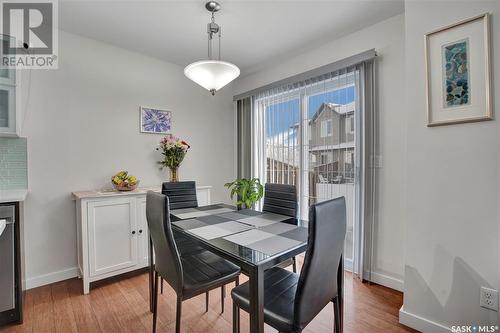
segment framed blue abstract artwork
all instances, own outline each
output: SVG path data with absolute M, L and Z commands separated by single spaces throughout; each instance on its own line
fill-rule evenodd
M 172 112 L 153 108 L 145 107 L 140 107 L 140 130 L 142 133 L 165 134 L 171 133 L 172 127 Z
M 443 90 L 443 97 L 444 108 L 448 108 L 457 106 L 461 106 L 470 104 L 470 93 L 469 86 L 470 82 L 469 69 L 469 43 L 468 39 L 455 42 L 448 45 L 444 45 L 442 50 L 443 60 Z
M 427 126 L 435 126 L 489 120 L 493 119 L 492 110 L 492 104 L 490 40 L 490 31 L 489 14 L 483 14 L 434 31 L 425 35 L 425 57 L 427 70 L 426 74 L 427 90 Z

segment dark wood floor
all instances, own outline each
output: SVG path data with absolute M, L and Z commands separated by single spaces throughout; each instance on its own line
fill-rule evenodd
M 152 316 L 149 311 L 148 300 L 148 274 L 140 273 L 105 281 L 93 286 L 89 295 L 83 295 L 81 281 L 77 279 L 73 279 L 29 290 L 26 294 L 25 309 L 25 322 L 21 325 L 14 325 L 3 328 L 0 332 L 101 332 L 105 333 L 116 332 L 128 332 L 132 333 L 151 332 Z M 398 311 L 402 304 L 402 293 L 381 286 L 364 284 L 352 278 L 351 273 L 346 273 L 345 296 L 345 332 L 368 332 L 372 333 L 407 332 L 416 332 L 398 324 Z M 218 332 L 231 332 L 232 314 L 231 300 L 229 290 L 225 300 L 225 313 L 220 315 L 220 289 L 210 292 L 210 311 L 205 313 L 205 296 L 200 296 L 184 302 L 182 317 L 182 332 L 201 332 L 205 333 Z M 159 301 L 159 313 L 158 318 L 159 332 L 175 332 L 175 297 L 172 289 L 165 283 L 165 290 Z M 333 332 L 333 306 L 327 306 L 304 331 L 310 333 Z M 242 332 L 248 332 L 248 315 L 242 311 Z M 276 332 L 271 328 L 266 326 L 266 332 Z M 242 276 L 241 281 L 247 280 Z

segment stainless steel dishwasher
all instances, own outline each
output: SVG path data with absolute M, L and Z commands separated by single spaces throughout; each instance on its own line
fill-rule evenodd
M 0 313 L 15 308 L 15 244 L 14 229 L 15 219 L 14 214 L 15 210 L 15 206 L 0 206 L 0 268 Z
M 16 220 L 18 209 L 18 203 L 0 204 L 0 325 L 6 323 L 20 321 L 21 317 L 22 294 L 21 291 L 19 263 L 19 221 Z

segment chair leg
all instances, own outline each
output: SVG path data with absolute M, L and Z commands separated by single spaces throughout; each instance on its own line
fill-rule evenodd
M 239 333 L 240 331 L 240 317 L 239 308 L 233 301 L 233 333 Z
M 334 333 L 342 333 L 340 325 L 341 324 L 340 317 L 340 306 L 338 298 L 336 298 L 333 300 L 334 312 Z
M 225 291 L 225 285 L 224 285 L 222 286 L 221 287 L 221 306 L 222 312 L 220 313 L 224 313 L 224 307 Z
M 239 276 L 238 276 L 235 281 L 235 285 L 236 287 L 239 286 Z
M 177 297 L 177 301 L 176 318 L 176 333 L 180 333 L 181 320 L 182 308 L 182 299 L 179 297 Z
M 293 262 L 293 266 L 292 264 L 293 268 L 293 272 L 296 273 L 297 273 L 296 258 L 294 257 L 292 258 Z
M 206 295 L 206 312 L 208 312 L 209 308 L 209 293 L 207 290 Z
M 164 281 L 162 277 L 161 282 L 161 294 L 163 294 L 163 287 Z
M 154 273 L 154 277 L 155 283 L 154 281 L 153 299 L 153 333 L 156 333 L 157 319 L 157 315 L 158 295 L 158 273 L 156 272 Z

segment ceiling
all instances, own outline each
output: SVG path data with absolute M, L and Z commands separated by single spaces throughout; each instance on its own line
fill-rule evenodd
M 277 59 L 301 53 L 312 47 L 358 30 L 403 12 L 404 8 L 404 0 L 372 0 L 288 1 L 254 1 L 220 0 L 223 9 L 216 15 L 216 21 L 222 28 L 222 59 L 234 63 L 240 67 L 243 75 L 251 73 L 272 63 Z M 62 30 L 98 40 L 165 60 L 182 66 L 207 57 L 207 42 L 206 25 L 211 17 L 204 7 L 205 1 L 130 1 L 110 0 L 104 1 L 59 0 L 59 25 Z

